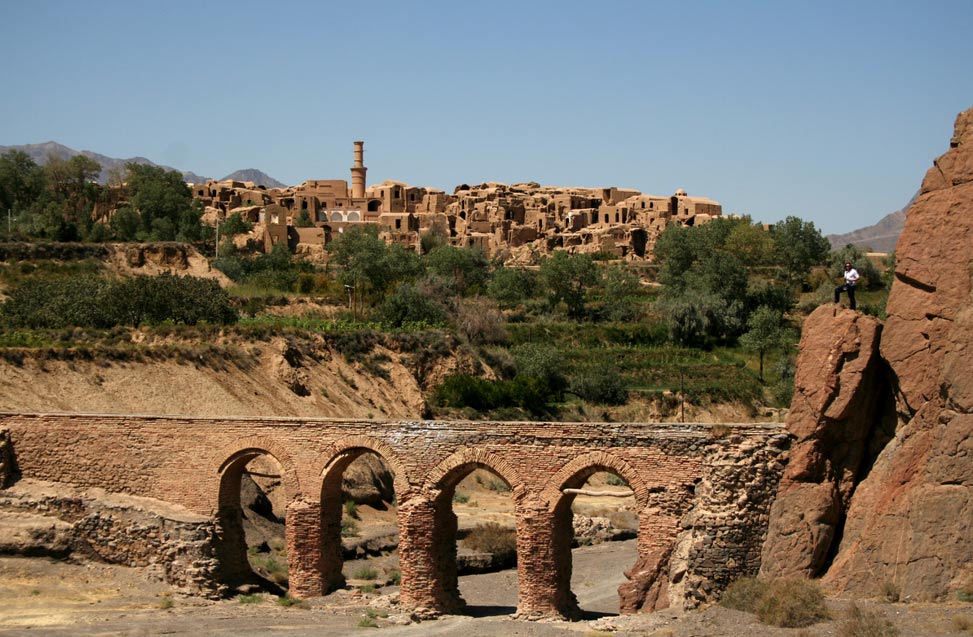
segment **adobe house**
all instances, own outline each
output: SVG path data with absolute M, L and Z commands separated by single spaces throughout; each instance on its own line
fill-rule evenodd
M 636 190 L 615 187 L 593 188 L 541 186 L 538 182 L 461 184 L 450 194 L 434 188 L 416 187 L 392 179 L 368 187 L 362 141 L 355 141 L 351 183 L 342 179 L 308 180 L 295 187 L 268 190 L 248 182 L 224 181 L 192 186 L 195 197 L 221 217 L 244 206 L 248 221 L 265 223 L 267 249 L 286 237 L 291 244 L 325 244 L 352 224 L 369 223 L 379 225 L 384 239 L 417 248 L 422 233 L 435 233 L 457 246 L 480 246 L 488 255 L 501 248 L 527 248 L 538 254 L 564 248 L 608 252 L 625 259 L 648 259 L 658 236 L 670 222 L 690 226 L 722 216 L 722 205 L 708 198 L 690 196 L 681 188 L 669 197 L 644 194 Z M 319 231 L 287 232 L 304 211 Z

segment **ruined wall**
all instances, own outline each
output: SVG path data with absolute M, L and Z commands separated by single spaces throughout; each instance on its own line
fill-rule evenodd
M 763 537 L 769 483 L 776 482 L 775 458 L 782 449 L 780 426 L 744 425 L 725 426 L 717 436 L 709 425 L 586 423 L 536 423 L 407 421 L 393 422 L 277 419 L 191 419 L 187 418 L 14 414 L 0 417 L 9 434 L 22 477 L 90 487 L 171 502 L 222 524 L 224 533 L 234 534 L 233 509 L 241 469 L 256 455 L 269 455 L 280 465 L 287 510 L 287 532 L 292 591 L 303 596 L 321 594 L 340 581 L 340 502 L 334 495 L 350 458 L 368 449 L 382 456 L 393 470 L 399 518 L 403 602 L 433 613 L 457 609 L 462 604 L 455 582 L 455 549 L 455 528 L 451 525 L 451 488 L 476 467 L 488 467 L 509 483 L 518 517 L 520 612 L 525 616 L 576 615 L 570 581 L 571 496 L 562 493 L 564 488 L 581 486 L 594 471 L 609 470 L 621 476 L 633 489 L 638 507 L 640 568 L 633 569 L 628 611 L 691 604 L 710 598 L 730 579 L 719 574 L 721 560 L 731 559 L 730 569 L 755 570 L 754 537 Z M 668 562 L 678 535 L 689 532 L 693 549 L 681 557 L 677 578 Z M 664 592 L 671 580 L 692 583 Z M 224 563 L 240 559 L 227 553 Z
M 186 593 L 215 597 L 223 592 L 218 575 L 218 563 L 213 553 L 213 543 L 216 526 L 211 518 L 191 514 L 160 501 L 109 493 L 99 490 L 87 491 L 60 484 L 24 480 L 0 492 L 0 553 L 61 556 L 71 553 L 110 563 L 136 567 L 148 567 L 160 578 Z

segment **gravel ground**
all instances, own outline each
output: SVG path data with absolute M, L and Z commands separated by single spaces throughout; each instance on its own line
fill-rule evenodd
M 663 611 L 646 615 L 618 617 L 615 590 L 635 557 L 633 541 L 601 544 L 576 550 L 573 588 L 590 619 L 578 622 L 520 622 L 509 618 L 516 605 L 516 571 L 461 577 L 461 591 L 470 604 L 470 614 L 407 625 L 396 625 L 405 619 L 388 603 L 395 588 L 364 596 L 357 591 L 341 591 L 299 607 L 282 607 L 269 596 L 256 596 L 256 603 L 241 603 L 240 598 L 215 602 L 172 595 L 168 587 L 145 570 L 97 564 L 72 564 L 37 558 L 0 558 L 0 635 L 74 636 L 78 637 L 175 635 L 325 637 L 366 634 L 378 627 L 382 635 L 484 637 L 516 636 L 533 637 L 620 635 L 645 635 L 661 637 L 787 636 L 820 637 L 836 635 L 849 600 L 828 600 L 835 619 L 802 630 L 765 627 L 751 615 L 714 606 L 694 612 L 682 613 Z M 862 599 L 858 605 L 893 621 L 901 637 L 944 635 L 959 637 L 973 635 L 973 604 L 956 602 L 944 604 L 891 604 Z

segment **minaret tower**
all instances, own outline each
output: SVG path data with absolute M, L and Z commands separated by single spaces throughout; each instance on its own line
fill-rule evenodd
M 363 164 L 363 141 L 354 141 L 354 164 L 351 169 L 352 177 L 352 198 L 365 198 L 366 173 L 367 169 Z

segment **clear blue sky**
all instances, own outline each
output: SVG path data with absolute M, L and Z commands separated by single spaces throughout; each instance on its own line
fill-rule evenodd
M 369 184 L 389 179 L 450 190 L 459 183 L 535 181 L 550 185 L 619 186 L 665 196 L 679 188 L 720 201 L 726 213 L 746 213 L 768 223 L 793 214 L 812 221 L 827 234 L 869 225 L 907 202 L 934 158 L 946 150 L 956 113 L 973 105 L 973 0 L 857 1 L 513 1 L 182 2 L 0 0 L 0 146 L 54 141 L 124 159 L 136 155 L 217 179 L 239 168 L 255 167 L 290 185 L 312 178 L 349 178 L 353 140 L 364 139 Z

